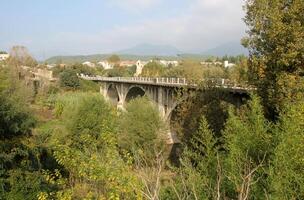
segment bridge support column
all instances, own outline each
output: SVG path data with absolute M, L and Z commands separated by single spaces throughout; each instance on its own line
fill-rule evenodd
M 162 87 L 158 87 L 158 93 L 157 98 L 158 96 L 157 102 L 159 111 L 162 117 L 165 118 L 165 111 L 163 99 L 163 89 Z
M 108 100 L 108 97 L 107 93 L 108 87 L 106 83 L 102 83 L 100 86 L 100 91 L 101 95 L 106 99 L 104 100 Z

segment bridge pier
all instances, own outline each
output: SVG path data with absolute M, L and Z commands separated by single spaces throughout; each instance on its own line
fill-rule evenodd
M 163 119 L 165 119 L 166 113 L 165 115 L 165 111 L 163 99 L 163 89 L 162 87 L 158 87 L 157 89 L 158 93 L 157 94 L 157 104 L 159 112 Z

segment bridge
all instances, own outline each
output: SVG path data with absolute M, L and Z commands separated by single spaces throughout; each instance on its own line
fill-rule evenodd
M 83 79 L 92 81 L 99 82 L 101 86 L 100 88 L 100 92 L 106 99 L 110 101 L 119 108 L 124 109 L 126 103 L 135 98 L 139 96 L 148 96 L 157 106 L 160 112 L 162 117 L 166 120 L 170 120 L 171 114 L 174 109 L 180 101 L 177 97 L 177 89 L 182 88 L 187 88 L 187 90 L 196 89 L 200 87 L 197 84 L 189 82 L 184 78 L 168 78 L 160 77 L 162 78 L 140 77 L 113 77 L 91 76 L 80 74 L 79 77 Z M 205 82 L 213 87 L 220 88 L 233 95 L 235 100 L 237 105 L 239 100 L 234 97 L 248 96 L 250 92 L 255 88 L 247 87 L 243 87 L 234 83 L 227 79 L 206 79 Z
M 104 97 L 106 99 L 119 108 L 124 110 L 126 103 L 137 97 L 146 95 L 157 107 L 163 119 L 170 125 L 170 122 L 173 111 L 179 103 L 187 98 L 189 91 L 202 88 L 199 85 L 189 82 L 184 78 L 171 78 L 131 77 L 113 77 L 91 76 L 80 74 L 79 77 L 85 80 L 88 80 L 100 83 L 100 92 Z M 226 79 L 204 79 L 205 84 L 210 85 L 206 88 L 212 87 L 218 88 L 228 95 L 222 95 L 222 100 L 227 101 L 235 105 L 241 105 L 244 97 L 248 98 L 250 92 L 255 89 L 251 87 L 243 87 L 232 82 Z M 170 130 L 168 133 L 168 138 L 167 143 L 170 144 L 179 143 L 176 134 Z M 177 91 L 182 91 L 182 96 L 181 94 Z

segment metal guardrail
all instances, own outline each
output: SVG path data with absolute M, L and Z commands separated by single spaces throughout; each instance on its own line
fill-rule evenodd
M 78 74 L 79 77 L 86 80 L 96 81 L 113 82 L 135 83 L 142 84 L 160 85 L 171 86 L 190 86 L 195 87 L 199 85 L 187 81 L 186 78 L 180 78 L 158 77 L 154 78 L 150 77 L 110 77 L 94 76 L 90 76 L 82 74 Z M 256 89 L 248 86 L 243 86 L 235 83 L 228 79 L 205 79 L 206 82 L 215 85 L 216 87 L 220 87 L 233 89 L 246 90 L 254 90 Z

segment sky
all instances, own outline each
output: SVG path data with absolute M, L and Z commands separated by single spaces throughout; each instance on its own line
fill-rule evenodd
M 43 59 L 56 55 L 73 55 L 88 54 L 109 53 L 132 47 L 143 43 L 157 45 L 171 45 L 184 52 L 193 53 L 198 53 L 229 42 L 238 42 L 245 34 L 245 25 L 242 19 L 244 15 L 243 6 L 245 0 L 0 0 L 0 50 L 8 51 L 12 45 L 25 45 L 36 58 Z

